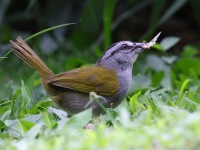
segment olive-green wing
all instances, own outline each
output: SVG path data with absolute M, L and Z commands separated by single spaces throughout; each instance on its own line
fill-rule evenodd
M 48 83 L 55 86 L 71 89 L 76 90 L 82 92 L 88 93 L 92 91 L 102 95 L 108 96 L 114 94 L 118 89 L 118 81 L 116 76 L 115 73 L 104 68 L 95 66 L 96 67 L 80 68 L 76 69 L 53 76 L 49 78 Z

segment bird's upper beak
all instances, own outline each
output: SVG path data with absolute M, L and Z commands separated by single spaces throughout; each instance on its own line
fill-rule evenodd
M 135 48 L 144 48 L 145 44 L 146 43 L 135 43 Z

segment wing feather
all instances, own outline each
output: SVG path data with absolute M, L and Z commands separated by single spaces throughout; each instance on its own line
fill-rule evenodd
M 92 91 L 102 95 L 108 96 L 113 94 L 117 92 L 118 88 L 118 81 L 116 76 L 115 73 L 104 68 L 95 66 L 94 67 L 82 68 L 75 69 L 70 71 L 58 74 L 49 78 L 48 83 L 52 85 L 69 89 L 77 90 L 78 91 L 88 93 Z M 97 73 L 98 71 L 98 75 Z

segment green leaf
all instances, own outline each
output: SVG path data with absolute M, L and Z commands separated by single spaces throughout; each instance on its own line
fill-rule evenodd
M 67 121 L 67 125 L 69 125 L 74 128 L 84 128 L 89 122 L 92 118 L 92 109 L 90 109 L 92 108 L 88 109 L 80 113 L 73 116 Z
M 35 140 L 36 139 L 38 135 L 42 135 L 44 130 L 43 125 L 41 122 L 36 124 L 26 132 L 24 139 L 25 139 L 28 140 L 26 139 L 31 140 Z
M 158 43 L 155 44 L 151 47 L 157 50 L 164 51 L 163 46 L 162 48 L 161 44 L 156 44 Z
M 11 102 L 11 115 L 10 113 L 11 118 L 17 118 L 18 117 L 20 113 L 23 109 L 20 108 L 22 108 L 21 97 L 20 98 L 21 94 L 21 90 L 19 89 L 17 89 L 14 94 L 13 98 Z
M 50 110 L 51 110 L 51 112 L 55 114 L 61 119 L 66 119 L 67 117 L 67 113 L 64 111 L 63 110 L 50 107 L 47 108 Z
M 50 129 L 52 128 L 52 125 L 51 120 L 49 114 L 45 111 L 40 111 L 41 117 L 46 126 Z
M 21 89 L 16 89 L 13 96 L 13 100 L 16 100 L 18 96 L 19 96 L 21 91 L 19 90 Z
M 196 58 L 192 58 L 193 57 L 189 58 L 182 58 L 177 61 L 172 68 L 173 71 L 174 69 L 174 72 L 179 72 L 179 75 L 183 75 L 187 76 L 187 78 L 189 77 L 194 79 L 198 79 L 198 77 L 200 74 L 200 60 Z
M 141 93 L 141 91 L 138 92 L 131 97 L 130 100 L 130 104 L 135 112 L 136 110 L 137 112 L 137 106 L 139 106 L 141 108 L 145 109 L 145 107 L 141 104 L 138 102 L 138 98 Z
M 32 92 L 35 86 L 35 80 L 37 79 L 38 75 L 39 74 L 35 71 L 33 75 L 31 75 L 31 76 L 26 83 L 27 87 L 29 88 L 30 92 Z
M 24 120 L 18 120 L 18 126 L 20 130 L 22 135 L 24 136 L 27 131 L 32 128 L 35 124 L 32 122 L 31 122 Z
M 181 54 L 181 57 L 190 58 L 188 57 L 193 57 L 199 53 L 199 49 L 196 48 L 196 47 L 189 45 L 188 45 L 184 47 L 184 49 Z
M 22 98 L 21 102 L 22 104 L 22 108 L 26 108 L 30 102 L 31 101 L 30 94 L 26 86 L 27 85 L 25 85 L 23 80 L 21 80 L 21 92 Z
M 6 128 L 6 126 L 3 121 L 0 120 L 0 132 L 3 132 Z
M 153 87 L 159 86 L 161 82 L 164 77 L 165 73 L 164 75 L 164 71 L 159 71 L 154 73 L 153 72 L 151 84 Z

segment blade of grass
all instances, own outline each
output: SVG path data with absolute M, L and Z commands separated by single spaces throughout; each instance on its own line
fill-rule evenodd
M 130 100 L 130 104 L 135 112 L 136 110 L 137 112 L 137 107 L 138 105 L 142 107 L 143 108 L 145 107 L 142 105 L 140 105 L 139 101 L 138 103 L 138 98 L 141 93 L 141 91 L 140 91 L 138 92 L 131 97 Z
M 116 0 L 106 0 L 105 2 L 103 15 L 104 31 L 104 38 L 105 38 L 104 42 L 105 40 L 104 45 L 104 49 L 106 49 L 111 43 L 111 26 L 113 15 L 116 2 Z
M 165 5 L 165 2 L 167 1 L 163 0 L 155 0 L 153 4 L 153 10 L 150 21 L 149 26 L 147 31 L 141 38 L 141 40 L 145 39 L 149 40 L 149 38 L 154 34 L 154 30 L 155 31 L 158 24 L 157 25 L 160 16 L 162 12 Z
M 161 18 L 158 23 L 160 25 L 161 25 L 168 19 L 178 11 L 188 0 L 178 0 L 174 1 L 172 5 L 169 7 L 165 13 Z
M 63 24 L 55 26 L 45 29 L 30 36 L 24 39 L 24 41 L 27 41 L 35 37 L 47 32 L 55 29 L 70 25 L 74 25 L 76 23 L 70 23 L 66 24 Z M 0 58 L 0 62 L 9 55 L 12 51 L 13 50 L 9 50 L 4 56 Z
M 132 7 L 126 11 L 124 12 L 111 23 L 111 29 L 109 30 L 113 31 L 126 19 L 131 16 L 132 16 L 146 7 L 153 3 L 153 1 L 151 0 L 146 0 L 141 2 L 137 5 Z M 102 43 L 104 39 L 104 35 L 102 34 L 100 34 L 100 35 L 96 40 L 94 43 L 94 45 L 98 44 L 97 45 Z
M 161 16 L 159 20 L 158 21 L 158 17 L 162 11 L 162 9 L 164 6 L 165 1 L 159 1 L 157 0 L 155 3 L 153 13 L 148 31 L 148 32 L 143 35 L 141 39 L 148 39 L 153 34 L 157 27 L 161 25 L 178 11 L 188 0 L 177 0 L 173 2 L 165 12 L 164 15 Z
M 146 1 L 142 1 L 136 5 L 127 10 L 120 15 L 114 20 L 112 24 L 112 28 L 111 28 L 112 30 L 116 29 L 116 27 L 126 19 L 131 16 L 132 16 L 146 7 L 153 3 L 153 1 L 151 0 L 144 0 Z
M 183 96 L 183 93 L 187 85 L 190 81 L 190 79 L 186 79 L 183 83 L 179 92 L 178 98 L 176 103 L 179 104 Z
M 55 26 L 54 26 L 50 28 L 45 29 L 32 35 L 27 38 L 24 39 L 24 41 L 27 41 L 37 36 L 52 30 L 66 26 L 70 25 L 74 25 L 76 23 L 69 23 L 67 24 L 63 24 Z

